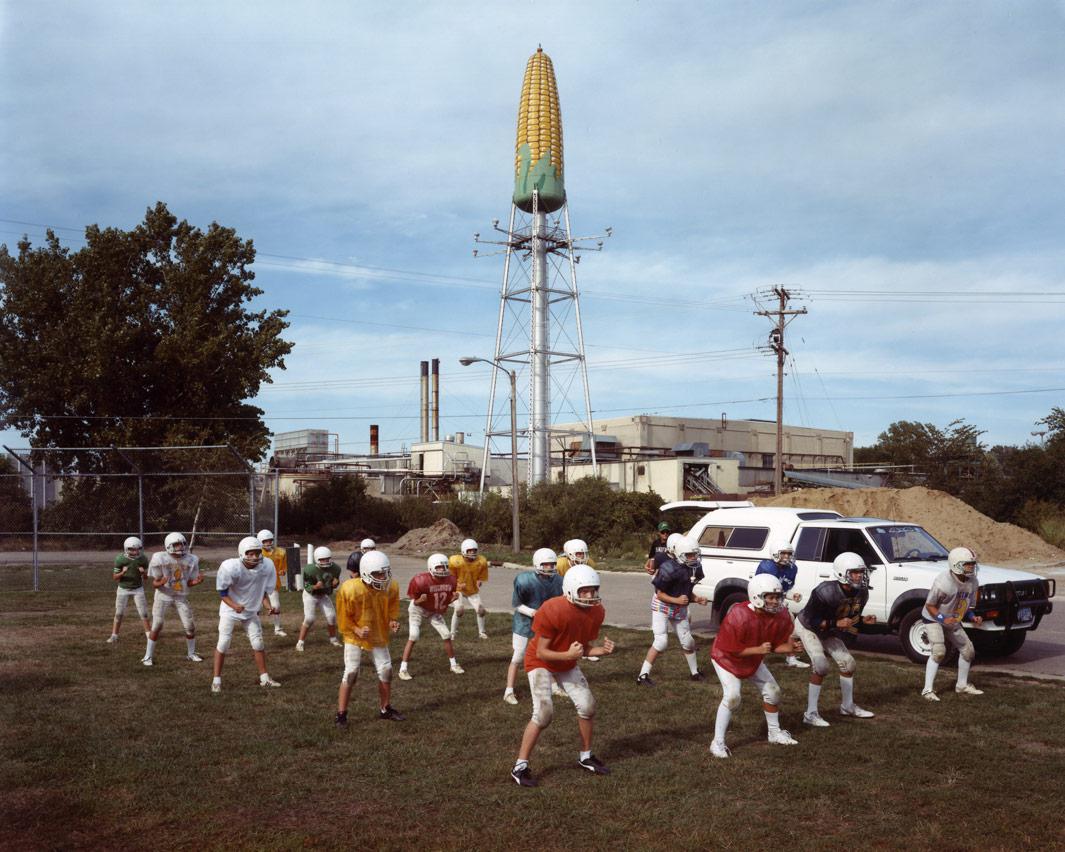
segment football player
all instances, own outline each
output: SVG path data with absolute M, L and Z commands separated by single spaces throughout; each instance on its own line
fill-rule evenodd
M 259 613 L 262 608 L 270 608 L 269 591 L 276 579 L 276 570 L 270 560 L 263 557 L 261 544 L 257 538 L 249 536 L 242 539 L 238 546 L 238 557 L 225 560 L 220 564 L 216 578 L 216 587 L 220 595 L 218 641 L 215 652 L 211 693 L 221 693 L 221 676 L 225 655 L 229 649 L 234 628 L 239 625 L 247 635 L 259 673 L 259 686 L 264 687 L 280 687 L 279 683 L 271 678 L 267 670 L 264 643 Z
M 313 551 L 313 564 L 306 566 L 303 570 L 303 604 L 304 616 L 296 646 L 297 652 L 303 652 L 308 631 L 315 621 L 319 609 L 325 615 L 330 644 L 340 648 L 342 644 L 337 637 L 336 612 L 332 596 L 333 591 L 339 584 L 340 568 L 333 562 L 331 549 L 321 545 Z
M 346 563 L 346 568 L 350 573 L 352 578 L 359 578 L 359 565 L 362 555 L 376 549 L 376 545 L 375 541 L 369 538 L 365 538 L 361 541 L 359 550 L 350 554 Z
M 383 720 L 402 721 L 406 718 L 390 705 L 392 665 L 388 644 L 390 635 L 399 631 L 399 591 L 397 582 L 391 578 L 390 562 L 386 554 L 375 550 L 364 554 L 359 563 L 360 576 L 346 581 L 340 588 L 337 597 L 338 622 L 344 643 L 344 669 L 338 695 L 338 705 L 335 720 L 337 727 L 347 728 L 347 710 L 352 688 L 357 680 L 363 652 L 369 652 L 372 656 L 378 679 L 378 690 L 380 703 L 379 718 Z
M 472 608 L 476 614 L 479 639 L 488 639 L 485 627 L 485 617 L 486 611 L 481 601 L 479 589 L 488 578 L 488 563 L 485 557 L 478 554 L 478 543 L 472 539 L 466 539 L 461 543 L 460 553 L 451 557 L 449 561 L 449 570 L 456 577 L 458 596 L 455 602 L 451 624 L 451 639 L 456 638 L 458 623 L 467 608 Z
M 270 610 L 274 627 L 274 634 L 279 637 L 286 637 L 287 633 L 282 629 L 280 611 L 280 591 L 282 587 L 282 579 L 287 573 L 287 551 L 282 547 L 275 547 L 274 534 L 269 529 L 264 529 L 259 532 L 257 537 L 261 543 L 263 556 L 273 563 L 276 574 L 276 582 L 274 588 L 269 592 Z
M 148 567 L 148 573 L 155 591 L 152 610 L 152 626 L 148 635 L 145 655 L 142 661 L 144 666 L 154 665 L 154 649 L 163 625 L 166 612 L 172 604 L 176 609 L 185 631 L 187 646 L 187 659 L 194 662 L 202 661 L 195 648 L 195 627 L 193 611 L 187 599 L 188 589 L 202 583 L 204 578 L 200 573 L 198 557 L 187 551 L 187 541 L 181 533 L 172 532 L 164 539 L 164 551 L 153 554 Z
M 143 578 L 147 571 L 149 561 L 143 554 L 143 545 L 139 538 L 130 536 L 124 540 L 123 552 L 115 557 L 112 578 L 117 583 L 115 611 L 111 636 L 106 641 L 110 644 L 117 643 L 119 631 L 129 602 L 132 597 L 142 621 L 146 638 L 150 633 L 151 628 L 143 582 Z
M 649 674 L 656 659 L 667 647 L 670 627 L 675 632 L 689 668 L 691 681 L 701 681 L 705 678 L 698 670 L 695 642 L 691 632 L 688 611 L 689 602 L 706 605 L 707 599 L 694 595 L 694 586 L 704 578 L 698 544 L 684 535 L 674 540 L 674 557 L 663 562 L 651 580 L 655 590 L 651 600 L 652 627 L 654 638 L 637 677 L 637 683 L 646 686 L 655 686 Z
M 582 539 L 572 539 L 565 542 L 563 546 L 563 555 L 558 557 L 557 566 L 558 576 L 563 577 L 572 565 L 585 564 L 595 568 L 595 561 L 589 558 L 587 545 Z
M 975 654 L 975 650 L 962 625 L 967 618 L 976 626 L 984 620 L 972 612 L 979 598 L 978 564 L 975 553 L 967 547 L 958 547 L 951 550 L 948 556 L 948 569 L 936 576 L 928 595 L 922 613 L 928 639 L 931 644 L 931 654 L 926 665 L 925 679 L 922 696 L 930 701 L 940 701 L 933 688 L 936 674 L 947 653 L 946 638 L 959 650 L 958 669 L 955 691 L 960 694 L 979 695 L 984 693 L 968 682 L 968 677 Z
M 794 548 L 790 543 L 782 541 L 776 544 L 772 552 L 772 558 L 761 560 L 756 569 L 755 575 L 765 574 L 777 577 L 781 584 L 785 599 L 785 607 L 790 610 L 792 604 L 798 604 L 803 596 L 800 592 L 793 590 L 797 574 L 797 567 L 794 561 Z M 786 657 L 786 665 L 799 668 L 809 668 L 809 664 L 799 659 L 797 655 L 791 654 Z
M 657 569 L 658 564 L 661 560 L 656 561 L 656 556 L 662 556 L 664 559 L 667 554 L 667 541 L 671 532 L 671 528 L 669 524 L 663 521 L 657 525 L 656 534 L 650 545 L 646 562 L 645 567 L 646 572 L 652 576 Z
M 791 653 L 795 650 L 792 641 L 793 621 L 784 604 L 784 593 L 779 579 L 769 574 L 761 574 L 754 577 L 748 585 L 749 604 L 735 604 L 725 616 L 713 644 L 711 658 L 724 693 L 717 711 L 714 736 L 710 749 L 714 757 L 727 758 L 732 754 L 724 742 L 732 715 L 741 704 L 741 681 L 748 678 L 760 689 L 768 728 L 768 741 L 773 744 L 790 745 L 797 744 L 788 731 L 781 729 L 779 719 L 780 688 L 763 661 L 768 653 Z
M 822 683 L 830 668 L 826 651 L 839 667 L 842 698 L 839 714 L 859 718 L 872 718 L 875 714 L 856 705 L 853 696 L 853 677 L 856 665 L 843 638 L 857 634 L 860 624 L 875 624 L 875 615 L 861 615 L 868 600 L 868 569 L 863 559 L 853 552 L 844 552 L 835 558 L 833 565 L 835 579 L 820 583 L 813 591 L 809 600 L 795 621 L 795 633 L 812 662 L 808 691 L 808 706 L 803 718 L 805 724 L 817 727 L 830 726 L 819 714 L 818 705 Z
M 458 675 L 465 673 L 455 657 L 451 635 L 444 618 L 444 613 L 455 598 L 457 581 L 449 569 L 447 555 L 436 553 L 427 558 L 427 571 L 414 575 L 408 586 L 407 593 L 410 603 L 408 608 L 409 624 L 409 637 L 403 652 L 399 674 L 400 679 L 412 680 L 408 665 L 414 646 L 420 637 L 420 630 L 423 620 L 428 619 L 430 624 L 443 639 L 444 649 L 447 655 L 451 672 Z
M 557 573 L 556 553 L 548 548 L 540 548 L 533 554 L 533 570 L 521 572 L 515 576 L 512 597 L 512 605 L 514 609 L 512 641 L 513 653 L 508 669 L 506 690 L 502 699 L 509 704 L 518 704 L 514 689 L 519 665 L 524 661 L 529 641 L 533 636 L 532 623 L 538 609 L 548 600 L 563 594 L 563 580 Z
M 595 646 L 605 615 L 599 593 L 600 582 L 597 572 L 587 565 L 573 566 L 563 580 L 563 595 L 546 600 L 535 613 L 532 624 L 533 636 L 527 647 L 524 661 L 533 702 L 532 716 L 524 731 L 516 762 L 511 773 L 513 780 L 522 787 L 534 787 L 538 784 L 529 771 L 529 759 L 541 733 L 551 723 L 553 712 L 551 684 L 557 680 L 576 707 L 581 745 L 578 762 L 581 767 L 597 775 L 609 774 L 609 769 L 591 752 L 596 702 L 577 663 L 583 655 L 607 655 L 613 652 L 615 643 L 607 637 Z

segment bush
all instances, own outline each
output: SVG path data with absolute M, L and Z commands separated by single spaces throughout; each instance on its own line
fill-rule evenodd
M 1016 522 L 1023 527 L 1032 531 L 1049 543 L 1061 549 L 1065 549 L 1065 509 L 1058 505 L 1050 502 L 1038 500 L 1028 500 L 1017 514 Z
M 626 546 L 626 540 L 653 529 L 662 500 L 656 493 L 615 492 L 603 478 L 585 478 L 569 484 L 545 483 L 530 489 L 522 519 L 523 539 L 536 546 L 559 546 L 569 538 L 582 538 L 601 552 Z

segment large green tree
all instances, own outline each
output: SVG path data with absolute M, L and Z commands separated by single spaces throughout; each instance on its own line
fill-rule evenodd
M 248 304 L 263 291 L 253 286 L 254 246 L 231 229 L 213 222 L 205 231 L 179 220 L 159 202 L 133 230 L 88 226 L 85 247 L 75 252 L 61 245 L 51 230 L 39 248 L 23 238 L 15 255 L 0 245 L 0 414 L 38 447 L 161 446 L 231 443 L 245 458 L 261 459 L 270 443 L 262 409 L 247 403 L 269 379 L 268 369 L 282 366 L 293 345 L 282 338 L 287 310 L 253 311 Z M 98 472 L 107 465 L 104 455 L 80 452 L 54 458 L 62 467 Z

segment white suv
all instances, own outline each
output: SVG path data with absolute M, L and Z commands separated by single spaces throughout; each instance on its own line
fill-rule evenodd
M 877 624 L 863 627 L 863 632 L 896 632 L 909 659 L 922 663 L 931 651 L 920 612 L 934 577 L 945 569 L 948 550 L 918 524 L 871 518 L 847 518 L 831 510 L 755 506 L 748 502 L 681 501 L 662 506 L 663 511 L 700 509 L 708 512 L 686 533 L 700 544 L 705 579 L 695 592 L 710 599 L 719 618 L 735 603 L 747 600 L 747 584 L 762 559 L 767 559 L 775 543 L 792 543 L 798 568 L 795 588 L 807 600 L 814 586 L 832 577 L 832 562 L 841 552 L 856 552 L 870 568 L 870 597 L 864 613 L 876 615 Z M 1007 655 L 1017 651 L 1051 608 L 1056 582 L 1030 573 L 979 564 L 980 598 L 974 612 L 985 619 L 981 626 L 964 625 L 979 653 Z

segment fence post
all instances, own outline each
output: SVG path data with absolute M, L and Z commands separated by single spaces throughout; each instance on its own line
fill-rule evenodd
M 279 519 L 280 477 L 280 469 L 276 468 L 274 472 L 274 482 L 275 486 L 274 493 L 274 522 L 273 529 L 275 536 L 275 542 L 280 545 Z
M 138 471 L 137 477 L 138 487 L 138 523 L 139 537 L 143 546 L 144 540 L 144 517 L 143 494 L 143 475 Z
M 32 553 L 33 563 L 33 592 L 39 592 L 39 565 L 38 542 L 38 511 L 36 493 L 36 469 L 19 456 L 16 452 L 6 445 L 0 445 L 21 465 L 30 472 L 30 491 L 32 522 L 32 531 L 33 549 Z
M 255 506 L 256 502 L 255 495 L 255 477 L 253 473 L 248 473 L 249 495 L 250 536 L 256 536 L 256 523 Z

